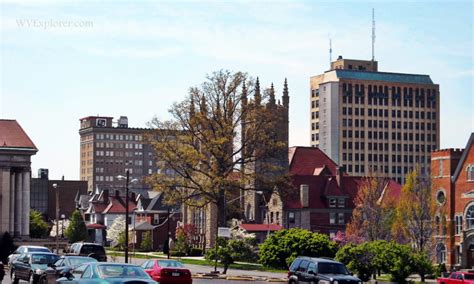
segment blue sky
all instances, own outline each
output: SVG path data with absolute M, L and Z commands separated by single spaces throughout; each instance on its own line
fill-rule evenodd
M 380 71 L 425 74 L 429 74 L 434 82 L 440 85 L 441 99 L 441 148 L 464 147 L 470 134 L 474 129 L 473 60 L 473 9 L 471 1 L 381 1 L 374 2 L 348 1 L 155 1 L 5 1 L 1 5 L 1 45 L 0 118 L 17 119 L 39 148 L 32 165 L 34 176 L 38 168 L 50 168 L 50 178 L 79 179 L 79 118 L 91 115 L 118 116 L 127 115 L 131 126 L 144 127 L 153 117 L 168 118 L 167 111 L 171 104 L 184 98 L 189 87 L 200 84 L 208 73 L 221 69 L 247 72 L 254 77 L 259 75 L 262 86 L 268 86 L 273 82 L 280 95 L 284 78 L 288 78 L 290 93 L 290 145 L 309 145 L 309 77 L 326 71 L 329 65 L 328 34 L 333 40 L 333 60 L 339 55 L 349 58 L 371 59 L 371 10 L 376 9 L 376 42 L 375 55 Z

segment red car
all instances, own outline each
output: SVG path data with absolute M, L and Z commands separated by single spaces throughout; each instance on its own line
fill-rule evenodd
M 161 284 L 170 284 L 174 283 L 185 284 L 192 284 L 192 279 L 190 270 L 184 267 L 184 265 L 180 262 L 175 260 L 161 259 L 152 259 L 144 262 L 141 266 L 150 276 L 154 280 Z
M 447 277 L 441 277 L 437 278 L 437 284 L 470 284 L 474 283 L 474 273 L 470 272 L 461 271 L 459 272 L 453 272 Z

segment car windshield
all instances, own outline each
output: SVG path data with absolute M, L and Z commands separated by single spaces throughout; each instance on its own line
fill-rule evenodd
M 324 263 L 318 263 L 318 273 L 325 274 L 342 274 L 346 275 L 349 273 L 348 272 L 344 265 L 339 263 L 326 263 L 322 262 Z
M 146 278 L 149 278 L 147 274 L 143 271 L 143 269 L 137 266 L 123 265 L 99 265 L 98 268 L 99 273 L 101 276 L 101 278 L 120 277 Z
M 159 260 L 158 262 L 158 266 L 163 267 L 175 267 L 179 268 L 184 267 L 182 263 L 177 261 L 169 260 Z
M 58 259 L 59 258 L 57 255 L 51 254 L 33 254 L 32 257 L 32 264 L 50 264 L 55 263 Z
M 89 257 L 70 257 L 69 260 L 70 265 L 75 267 L 80 265 L 84 263 L 93 262 L 97 262 L 97 260 L 93 258 Z
M 474 274 L 464 274 L 464 279 L 467 280 L 474 280 Z
M 47 248 L 28 248 L 28 252 L 49 252 L 51 251 Z
M 88 255 L 92 253 L 101 255 L 105 254 L 104 248 L 102 246 L 94 245 L 83 245 L 83 246 L 81 249 L 81 253 L 84 254 Z

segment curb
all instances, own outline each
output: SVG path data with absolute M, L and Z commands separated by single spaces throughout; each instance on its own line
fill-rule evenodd
M 288 279 L 284 278 L 276 278 L 260 276 L 250 276 L 246 275 L 238 276 L 227 276 L 222 274 L 202 273 L 192 274 L 193 279 L 215 279 L 235 281 L 261 281 L 272 282 L 277 283 L 275 282 L 280 282 L 286 283 Z

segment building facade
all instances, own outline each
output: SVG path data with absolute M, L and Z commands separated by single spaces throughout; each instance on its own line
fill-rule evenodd
M 448 268 L 467 268 L 471 269 L 474 265 L 474 133 L 471 134 L 465 149 L 444 149 L 433 152 L 431 160 L 432 176 L 431 180 L 433 197 L 436 201 L 438 206 L 434 220 L 437 227 L 435 238 L 436 263 L 445 263 Z
M 369 175 L 375 172 L 394 179 L 403 184 L 406 174 L 418 164 L 424 173 L 430 173 L 430 153 L 439 147 L 439 126 L 440 117 L 439 108 L 440 102 L 439 85 L 435 84 L 428 75 L 378 72 L 378 62 L 346 59 L 339 57 L 337 61 L 331 63 L 331 70 L 310 78 L 311 92 L 310 100 L 311 124 L 311 146 L 319 147 L 337 163 L 343 166 L 349 175 Z
M 152 147 L 144 141 L 144 135 L 150 129 L 136 128 L 132 128 L 128 126 L 128 118 L 123 116 L 119 118 L 117 122 L 114 122 L 112 117 L 91 116 L 80 119 L 80 179 L 88 182 L 88 191 L 92 192 L 98 187 L 101 189 L 113 189 L 125 186 L 125 182 L 117 179 L 118 174 L 124 176 L 127 170 L 130 172 L 130 176 L 139 180 L 135 187 L 142 188 L 149 188 L 142 178 L 158 171 L 159 167 L 155 160 Z
M 10 120 L 0 119 L 0 233 L 8 232 L 13 236 L 20 238 L 29 238 L 30 189 L 31 169 L 31 156 L 36 154 L 38 150 L 34 144 L 16 120 Z

